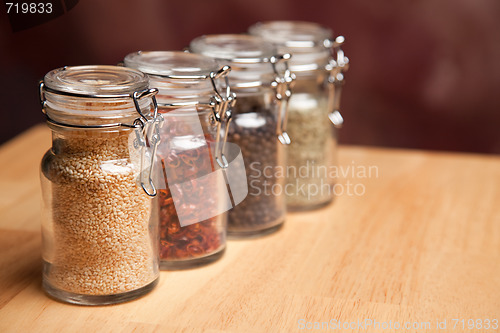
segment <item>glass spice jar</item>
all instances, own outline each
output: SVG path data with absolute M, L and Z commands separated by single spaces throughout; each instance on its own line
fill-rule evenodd
M 159 140 L 158 131 L 161 124 L 161 118 L 156 111 L 154 96 L 156 90 L 148 88 L 148 77 L 139 71 L 115 66 L 76 66 L 56 69 L 46 74 L 40 85 L 40 96 L 42 108 L 52 132 L 52 146 L 43 157 L 41 164 L 41 180 L 43 199 L 42 212 L 43 264 L 43 287 L 50 296 L 65 302 L 86 305 L 99 305 L 123 302 L 142 296 L 154 288 L 159 279 L 157 217 L 152 207 L 152 198 L 157 192 L 152 182 L 154 149 Z
M 157 99 L 160 112 L 166 121 L 161 131 L 162 141 L 158 149 L 158 155 L 160 159 L 164 186 L 159 191 L 160 239 L 160 269 L 187 268 L 209 263 L 219 259 L 223 254 L 226 246 L 227 216 L 225 212 L 231 207 L 226 184 L 220 167 L 217 161 L 221 161 L 222 125 L 229 126 L 230 112 L 229 107 L 235 102 L 235 96 L 228 91 L 225 99 L 220 95 L 217 88 L 219 79 L 227 75 L 230 69 L 226 67 L 220 69 L 216 62 L 211 58 L 179 51 L 162 51 L 144 52 L 140 51 L 126 56 L 124 62 L 125 66 L 136 68 L 150 76 L 150 86 L 160 89 Z
M 332 30 L 315 23 L 292 21 L 272 21 L 254 24 L 249 30 L 250 34 L 260 37 L 274 44 L 280 52 L 291 53 L 290 69 L 296 76 L 292 96 L 289 102 L 289 111 L 287 131 L 294 138 L 287 153 L 287 206 L 290 211 L 314 209 L 328 204 L 334 199 L 334 192 L 338 129 L 343 125 L 343 119 L 339 110 L 341 89 L 344 82 L 344 73 L 348 68 L 348 59 L 340 48 L 345 39 L 341 36 L 332 41 Z
M 289 55 L 278 57 L 273 46 L 257 37 L 245 35 L 209 35 L 196 38 L 190 44 L 190 51 L 212 57 L 220 63 L 227 63 L 233 68 L 229 76 L 231 88 L 238 95 L 238 102 L 233 109 L 231 126 L 228 132 L 228 141 L 236 144 L 241 148 L 246 172 L 240 176 L 248 179 L 248 195 L 243 201 L 228 212 L 228 235 L 235 237 L 248 237 L 270 233 L 279 229 L 285 220 L 286 206 L 283 188 L 285 180 L 279 171 L 285 164 L 285 146 L 291 141 L 285 130 L 286 122 L 286 102 L 290 95 L 290 87 L 293 77 L 285 65 Z

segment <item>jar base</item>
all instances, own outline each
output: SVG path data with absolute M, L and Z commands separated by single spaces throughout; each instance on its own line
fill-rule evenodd
M 169 261 L 160 259 L 160 270 L 180 270 L 194 268 L 210 264 L 218 260 L 222 257 L 225 252 L 225 247 L 223 249 L 215 253 L 205 256 L 197 258 L 192 259 L 180 260 L 173 260 Z
M 243 230 L 228 230 L 228 238 L 231 239 L 243 239 L 256 238 L 274 233 L 281 229 L 284 223 L 284 220 L 280 222 L 280 223 L 269 228 L 256 230 L 247 230 L 249 231 Z
M 302 212 L 316 210 L 322 208 L 323 208 L 331 204 L 334 200 L 334 198 L 332 198 L 327 201 L 315 204 L 309 205 L 291 205 L 287 204 L 287 212 Z
M 159 276 L 154 281 L 143 287 L 131 291 L 118 294 L 104 295 L 88 295 L 73 293 L 61 290 L 54 287 L 47 281 L 43 279 L 43 288 L 47 295 L 56 300 L 67 303 L 79 305 L 94 306 L 117 304 L 133 300 L 143 296 L 151 291 L 158 284 Z

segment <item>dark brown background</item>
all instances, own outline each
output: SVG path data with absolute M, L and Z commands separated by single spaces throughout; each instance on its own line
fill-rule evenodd
M 500 2 L 496 0 L 348 0 L 342 1 L 314 0 L 302 1 L 268 0 L 184 0 L 172 1 L 82 0 L 66 14 L 42 25 L 13 33 L 3 6 L 0 15 L 0 62 L 1 122 L 0 143 L 32 125 L 43 121 L 37 98 L 37 81 L 49 70 L 66 65 L 95 64 L 116 64 L 128 53 L 138 50 L 172 50 L 184 48 L 193 37 L 208 33 L 232 33 L 243 32 L 256 21 L 279 19 L 308 20 L 327 25 L 347 38 L 345 50 L 352 63 L 342 101 L 342 109 L 346 124 L 341 133 L 341 143 L 432 149 L 500 153 Z

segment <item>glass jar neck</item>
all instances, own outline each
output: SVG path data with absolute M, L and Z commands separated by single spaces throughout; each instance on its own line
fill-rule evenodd
M 290 70 L 298 76 L 306 75 L 313 71 L 318 71 L 325 70 L 331 58 L 329 50 L 325 48 L 324 50 L 320 51 L 317 50 L 309 52 L 296 52 L 293 50 L 287 49 L 292 55 L 289 64 Z
M 56 123 L 65 124 L 69 126 L 94 126 L 114 124 L 127 124 L 132 125 L 139 116 L 134 102 L 131 97 L 109 98 L 93 98 L 69 96 L 51 92 L 45 92 L 45 111 L 49 119 Z M 151 109 L 151 99 L 140 99 L 137 103 L 144 114 L 149 114 Z
M 267 61 L 263 60 L 261 62 L 251 63 L 230 62 L 228 63 L 232 69 L 228 76 L 230 82 L 231 88 L 237 91 L 243 89 L 256 89 L 269 87 L 275 76 L 271 63 Z
M 275 91 L 270 84 L 270 82 L 266 82 L 258 85 L 252 86 L 234 86 L 232 80 L 231 83 L 231 90 L 236 93 L 238 99 L 241 97 L 246 97 L 251 96 L 256 97 L 260 95 L 272 95 L 274 99 L 275 97 Z M 237 104 L 239 103 L 238 101 Z
M 208 103 L 210 99 L 214 94 L 214 90 L 209 78 L 203 79 L 179 78 L 170 78 L 150 75 L 150 86 L 157 88 L 159 92 L 156 97 L 157 101 L 160 106 L 166 106 L 180 104 L 194 105 L 200 103 Z
M 298 71 L 296 72 L 292 72 L 295 74 L 296 78 L 296 82 L 294 83 L 294 87 L 295 87 L 303 81 L 315 81 L 319 83 L 325 83 L 330 75 L 330 71 L 326 68 L 324 67 L 320 67 L 316 69 Z

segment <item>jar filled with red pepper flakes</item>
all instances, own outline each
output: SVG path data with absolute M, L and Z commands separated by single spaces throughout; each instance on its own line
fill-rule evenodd
M 253 237 L 271 233 L 279 230 L 285 221 L 286 209 L 284 191 L 285 179 L 282 171 L 285 166 L 285 148 L 291 142 L 286 130 L 287 102 L 291 94 L 291 85 L 295 76 L 288 70 L 287 63 L 289 55 L 277 55 L 273 45 L 255 36 L 231 34 L 207 35 L 196 38 L 190 44 L 190 51 L 212 57 L 221 63 L 227 63 L 233 68 L 229 76 L 231 88 L 238 96 L 238 102 L 232 111 L 233 119 L 228 132 L 228 141 L 237 145 L 241 148 L 248 184 L 248 195 L 241 203 L 228 212 L 228 233 L 231 237 L 242 238 Z
M 158 183 L 160 187 L 158 201 L 160 224 L 159 230 L 160 236 L 160 269 L 179 269 L 197 266 L 212 262 L 221 257 L 226 246 L 226 212 L 230 207 L 226 185 L 217 160 L 220 156 L 221 138 L 225 124 L 229 124 L 226 114 L 228 105 L 234 102 L 235 96 L 229 94 L 229 98 L 223 98 L 217 92 L 217 79 L 226 75 L 230 68 L 219 69 L 217 63 L 210 58 L 178 51 L 162 51 L 144 52 L 140 51 L 126 56 L 124 60 L 125 66 L 135 68 L 149 75 L 151 87 L 157 87 L 159 91 L 157 96 L 158 110 L 165 119 L 161 132 L 163 139 L 158 147 L 157 154 L 161 163 Z

